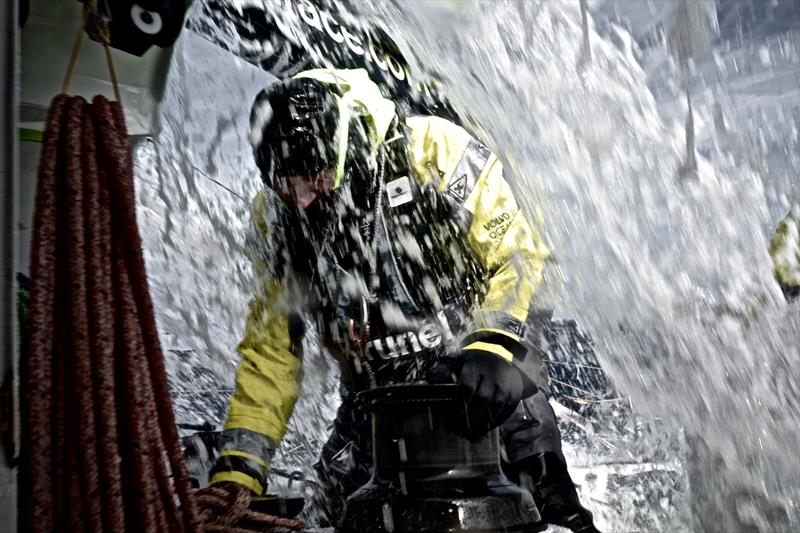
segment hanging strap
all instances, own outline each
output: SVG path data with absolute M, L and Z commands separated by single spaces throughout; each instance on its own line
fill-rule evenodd
M 64 79 L 62 85 L 61 93 L 65 94 L 67 92 L 72 76 L 77 59 L 79 55 L 82 43 L 85 25 L 86 25 L 90 11 L 90 7 L 87 1 L 84 6 L 81 22 L 76 37 L 70 57 Z
M 61 93 L 67 93 L 81 48 L 83 38 L 84 30 L 91 15 L 94 25 L 92 35 L 95 39 L 102 43 L 104 47 L 109 74 L 112 84 L 116 100 L 121 104 L 121 96 L 117 77 L 111 53 L 110 45 L 111 41 L 110 32 L 107 19 L 97 13 L 96 6 L 93 0 L 85 0 L 81 22 L 72 50 L 63 82 Z

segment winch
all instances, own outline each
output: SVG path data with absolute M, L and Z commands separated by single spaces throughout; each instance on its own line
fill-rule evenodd
M 457 384 L 419 385 L 414 384 L 376 388 L 361 393 L 358 398 L 361 408 L 371 412 L 374 468 L 373 478 L 349 498 L 337 533 L 385 532 L 390 533 L 454 532 L 475 533 L 506 532 L 533 532 L 546 530 L 530 493 L 507 479 L 500 468 L 499 433 L 496 428 L 473 442 L 458 436 L 451 431 L 456 416 L 466 416 L 465 408 L 456 401 Z

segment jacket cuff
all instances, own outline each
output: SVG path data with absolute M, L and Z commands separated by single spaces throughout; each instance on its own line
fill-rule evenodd
M 496 328 L 482 328 L 469 335 L 464 339 L 462 351 L 467 352 L 472 352 L 483 353 L 500 357 L 510 363 L 519 362 L 525 359 L 527 350 L 520 341 L 520 337 L 512 333 Z
M 221 485 L 232 483 L 243 486 L 249 490 L 255 495 L 259 496 L 263 496 L 265 492 L 264 486 L 255 479 L 243 473 L 235 471 L 230 471 L 228 472 L 218 472 L 213 474 L 209 483 L 210 486 Z
M 534 363 L 537 369 L 541 363 L 529 358 L 529 364 L 524 364 L 528 353 L 528 348 L 521 341 L 520 336 L 502 329 L 492 328 L 483 328 L 476 331 L 464 339 L 462 353 L 480 353 L 499 357 L 507 361 L 517 369 L 522 377 L 523 383 L 523 397 L 529 397 L 538 391 L 538 386 L 525 369 Z
M 269 469 L 269 462 L 275 449 L 274 440 L 260 433 L 240 428 L 228 428 L 221 433 L 219 444 L 221 451 L 210 473 L 209 485 L 233 482 L 246 487 L 257 495 L 262 495 L 266 491 Z
M 268 463 L 276 448 L 275 440 L 262 433 L 241 427 L 232 427 L 230 415 L 226 425 L 220 436 L 220 449 L 224 451 L 231 450 L 239 450 L 252 455 Z
M 268 466 L 266 461 L 256 456 L 240 450 L 223 450 L 211 471 L 209 483 L 211 486 L 230 482 L 242 485 L 258 496 L 264 495 L 267 486 Z

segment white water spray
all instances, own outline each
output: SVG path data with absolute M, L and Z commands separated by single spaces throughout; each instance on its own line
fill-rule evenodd
M 514 185 L 531 218 L 540 221 L 568 281 L 560 313 L 575 317 L 594 339 L 602 362 L 619 390 L 631 395 L 636 410 L 687 430 L 691 455 L 692 497 L 708 531 L 735 531 L 749 523 L 759 531 L 788 531 L 795 527 L 800 469 L 795 459 L 800 425 L 796 361 L 800 360 L 798 311 L 785 305 L 772 278 L 764 228 L 770 224 L 763 176 L 714 152 L 699 160 L 698 179 L 681 180 L 678 170 L 683 156 L 683 129 L 663 122 L 635 55 L 635 43 L 624 29 L 606 24 L 599 34 L 589 17 L 591 61 L 582 60 L 583 39 L 579 2 L 528 1 L 471 3 L 419 2 L 362 6 L 362 16 L 382 19 L 419 70 L 434 75 L 476 132 L 480 133 L 514 170 Z M 246 139 L 248 107 L 269 76 L 188 32 L 181 41 L 163 106 L 157 155 L 150 147 L 141 150 L 138 190 L 149 270 L 165 344 L 190 355 L 170 354 L 170 370 L 178 391 L 178 418 L 201 421 L 221 408 L 219 395 L 210 400 L 191 391 L 230 389 L 236 361 L 235 347 L 242 330 L 252 278 L 242 251 L 248 220 L 249 199 L 260 185 Z M 336 403 L 326 402 L 335 387 L 335 371 L 314 357 L 305 363 L 309 375 L 285 448 L 318 446 Z M 632 529 L 636 524 L 607 522 L 608 530 Z
M 415 54 L 420 66 L 436 74 L 459 108 L 514 168 L 517 188 L 531 214 L 543 213 L 544 227 L 568 281 L 564 306 L 594 338 L 603 362 L 619 388 L 632 396 L 635 409 L 685 427 L 693 456 L 693 494 L 706 526 L 732 532 L 746 522 L 766 531 L 790 527 L 776 507 L 795 513 L 792 502 L 800 485 L 800 467 L 795 459 L 800 418 L 796 363 L 800 359 L 797 309 L 787 308 L 772 277 L 763 227 L 769 226 L 764 182 L 749 166 L 736 167 L 721 157 L 701 160 L 697 179 L 682 180 L 679 173 L 683 147 L 682 131 L 664 125 L 634 54 L 634 44 L 625 29 L 608 27 L 604 38 L 591 29 L 592 62 L 581 62 L 581 17 L 578 2 L 542 2 L 476 3 L 472 9 L 451 10 L 446 4 L 422 2 L 379 8 L 377 13 Z

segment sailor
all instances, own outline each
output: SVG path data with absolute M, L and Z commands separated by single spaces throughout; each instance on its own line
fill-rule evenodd
M 260 495 L 266 492 L 270 460 L 286 429 L 298 395 L 302 369 L 302 341 L 309 319 L 342 369 L 342 402 L 316 468 L 326 519 L 333 525 L 342 514 L 345 498 L 369 479 L 371 467 L 370 427 L 366 416 L 354 408 L 354 394 L 370 388 L 402 383 L 455 381 L 467 416 L 453 424 L 453 432 L 471 440 L 499 426 L 512 473 L 528 480 L 545 521 L 586 533 L 595 531 L 590 513 L 580 505 L 563 457 L 555 417 L 542 390 L 541 354 L 531 349 L 531 339 L 543 335 L 542 313 L 529 313 L 550 254 L 538 232 L 528 223 L 503 175 L 502 163 L 487 147 L 451 121 L 431 116 L 404 116 L 362 70 L 319 70 L 308 71 L 261 91 L 252 107 L 250 141 L 266 187 L 253 200 L 250 250 L 259 286 L 250 305 L 245 334 L 238 348 L 242 356 L 223 434 L 223 450 L 211 473 L 211 484 L 237 483 Z

